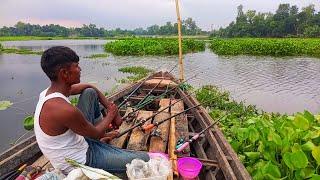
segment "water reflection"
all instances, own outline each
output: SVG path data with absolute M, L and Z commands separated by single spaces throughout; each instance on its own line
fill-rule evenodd
M 255 57 L 244 56 L 230 57 L 218 56 L 207 50 L 204 52 L 184 55 L 186 78 L 200 72 L 199 76 L 189 82 L 196 87 L 207 84 L 213 84 L 223 89 L 230 91 L 232 96 L 237 100 L 256 105 L 263 110 L 284 113 L 292 113 L 306 109 L 314 113 L 319 112 L 320 102 L 320 90 L 317 85 L 320 84 L 320 59 L 299 57 L 291 58 Z M 37 100 L 38 94 L 50 84 L 40 67 L 40 56 L 36 55 L 25 55 L 3 54 L 0 57 L 0 80 L 1 84 L 0 93 L 0 100 L 9 100 L 13 102 L 18 102 L 30 98 L 31 100 L 14 105 L 21 110 L 11 108 L 5 111 L 0 111 L 1 122 L 5 125 L 0 128 L 0 152 L 9 147 L 9 143 L 23 133 L 22 120 L 26 112 L 33 113 Z M 105 58 L 93 60 L 84 57 L 98 53 L 103 53 L 104 49 L 103 45 L 109 41 L 103 40 L 52 40 L 50 41 L 21 41 L 7 42 L 1 43 L 7 47 L 27 48 L 34 50 L 44 50 L 52 46 L 63 45 L 67 46 L 75 50 L 79 55 L 81 59 L 80 64 L 82 68 L 82 82 L 94 82 L 102 91 L 110 91 L 116 85 L 116 81 L 128 75 L 118 72 L 118 67 L 140 65 L 156 70 L 167 70 L 172 68 L 177 63 L 177 56 L 167 57 L 118 57 L 110 56 Z M 175 74 L 177 77 L 178 72 L 176 68 Z

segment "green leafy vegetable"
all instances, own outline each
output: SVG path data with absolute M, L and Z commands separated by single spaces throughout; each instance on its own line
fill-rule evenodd
M 13 105 L 13 103 L 9 101 L 0 101 L 0 110 L 4 110 L 8 108 Z
M 33 129 L 34 127 L 34 117 L 32 116 L 27 116 L 24 120 L 23 125 L 24 123 L 24 129 L 28 130 L 29 131 Z

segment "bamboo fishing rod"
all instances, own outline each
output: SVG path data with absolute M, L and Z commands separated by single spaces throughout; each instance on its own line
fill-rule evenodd
M 168 109 L 179 102 L 183 101 L 185 99 L 190 96 L 192 95 L 190 94 L 186 96 L 181 99 L 180 99 L 177 101 L 162 109 L 153 115 L 147 118 L 146 120 L 148 120 L 154 118 L 154 117 L 167 109 Z
M 121 108 L 129 99 L 144 83 L 154 74 L 151 74 L 141 82 L 128 96 L 118 105 L 118 108 Z
M 172 118 L 184 113 L 190 110 L 198 107 L 202 105 L 201 104 L 197 104 L 199 105 L 196 105 L 187 109 L 172 116 L 160 121 L 152 123 L 153 124 L 150 124 L 142 126 L 142 130 L 145 132 L 149 131 L 155 127 L 157 127 L 161 124 Z
M 202 134 L 208 130 L 208 129 L 212 127 L 219 122 L 222 118 L 220 118 L 220 119 L 214 122 L 204 129 L 195 135 L 190 139 L 186 142 L 181 145 L 176 149 L 176 153 L 178 153 L 182 151 L 190 144 L 199 138 L 201 134 Z
M 143 103 L 146 98 L 150 96 L 153 91 L 159 86 L 164 79 L 163 77 L 152 89 L 148 92 L 146 96 L 144 96 L 144 98 L 138 102 L 137 106 L 138 106 Z M 176 68 L 178 64 L 177 64 L 167 73 L 170 73 Z
M 183 101 L 185 99 L 190 96 L 191 96 L 192 93 L 188 95 L 181 99 L 166 107 L 159 111 L 153 115 L 142 121 L 144 121 L 143 123 L 149 120 L 154 118 L 154 117 L 167 109 L 171 107 L 179 102 Z M 117 137 L 120 137 L 130 131 L 131 130 L 127 130 L 125 131 L 120 133 Z
M 200 106 L 201 104 L 194 106 L 187 109 L 181 112 L 176 114 L 161 121 L 151 124 L 144 126 L 143 127 L 142 125 L 150 119 L 154 117 L 155 116 L 152 116 L 146 119 L 141 120 L 141 121 L 130 128 L 118 134 L 119 135 L 115 138 L 118 138 L 131 131 L 136 128 L 136 127 L 142 126 L 142 127 L 142 131 L 146 132 L 147 131 L 151 130 L 154 127 L 158 126 L 168 120 L 179 115 L 188 111 L 195 108 Z M 176 104 L 178 102 L 177 100 Z M 160 113 L 159 111 L 158 115 Z M 180 99 L 179 101 L 181 101 Z M 168 106 L 167 108 L 169 108 Z
M 144 106 L 148 105 L 149 104 L 155 100 L 160 98 L 167 94 L 168 93 L 178 88 L 179 86 L 188 81 L 191 79 L 195 78 L 198 74 L 195 75 L 180 83 L 176 86 L 168 90 L 167 90 L 158 96 L 157 96 L 151 100 L 150 100 L 141 106 L 137 107 L 136 109 L 124 116 L 123 115 L 122 119 L 128 118 L 126 117 L 130 116 L 141 109 L 145 107 Z M 167 87 L 170 87 L 168 86 L 172 83 L 169 83 Z

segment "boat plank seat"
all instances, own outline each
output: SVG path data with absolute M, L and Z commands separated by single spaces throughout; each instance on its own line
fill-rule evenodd
M 110 143 L 110 144 L 119 148 L 123 148 L 124 145 L 130 134 L 130 132 L 127 133 L 122 136 L 118 138 L 113 139 Z M 121 132 L 133 126 L 135 121 L 135 119 L 132 121 L 128 121 L 130 122 L 124 121 L 123 122 L 119 128 L 119 132 Z M 125 114 L 126 115 L 133 111 L 133 109 L 132 108 L 128 108 Z
M 166 79 L 149 79 L 151 80 L 147 80 L 144 84 L 146 86 L 152 87 L 156 86 L 161 80 L 161 82 L 158 86 L 159 88 L 163 87 L 161 88 L 169 86 L 170 87 L 174 87 L 178 85 L 174 82 L 174 81 Z
M 142 130 L 138 128 L 135 128 L 132 132 L 130 136 L 129 143 L 128 141 L 127 149 L 141 151 L 147 151 L 147 141 L 149 137 L 150 132 L 145 132 L 147 133 L 142 132 Z M 145 119 L 153 115 L 153 112 L 151 111 L 143 111 L 141 109 L 138 113 L 137 120 L 141 119 Z M 147 124 L 151 124 L 151 119 L 144 123 Z
M 165 152 L 167 147 L 170 124 L 170 121 L 167 121 L 159 125 L 158 129 L 161 131 L 160 136 L 151 136 L 150 141 L 149 153 L 150 152 Z M 158 122 L 169 117 L 170 117 L 169 110 L 170 109 L 166 109 L 155 117 L 154 121 L 157 122 Z M 160 111 L 170 105 L 170 99 L 162 99 L 161 101 L 160 99 L 159 106 L 160 106 L 159 111 Z
M 50 169 L 48 168 L 53 168 L 53 167 L 47 158 L 43 155 L 35 161 L 32 165 L 34 167 L 42 167 L 43 170 Z

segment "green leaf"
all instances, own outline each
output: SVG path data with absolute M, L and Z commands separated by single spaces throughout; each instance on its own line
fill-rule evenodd
M 303 115 L 299 114 L 298 113 L 295 117 L 294 122 L 293 122 L 296 127 L 300 129 L 307 130 L 309 127 L 309 123 L 308 119 L 306 119 Z
M 78 97 L 73 97 L 70 101 L 73 106 L 77 106 L 79 99 Z
M 31 131 L 34 127 L 34 117 L 32 116 L 28 116 L 24 119 L 24 123 L 22 124 L 24 124 L 24 128 L 29 131 L 30 129 Z
M 301 146 L 297 143 L 294 143 L 294 144 L 291 149 L 292 149 L 292 153 L 293 152 L 301 151 L 302 150 Z
M 232 140 L 230 143 L 230 144 L 235 151 L 238 152 L 239 148 L 241 144 L 237 141 L 236 140 Z
M 259 145 L 257 149 L 261 154 L 264 150 L 264 145 L 262 141 L 259 141 Z
M 281 174 L 279 168 L 275 165 L 270 162 L 268 162 L 263 168 L 263 170 L 262 170 L 264 174 L 268 174 L 274 177 L 275 178 L 280 178 L 281 176 Z
M 260 152 L 244 152 L 245 155 L 251 160 L 258 159 L 260 156 Z
M 312 150 L 312 155 L 315 160 L 316 160 L 318 165 L 320 165 L 320 146 L 315 146 Z
M 0 101 L 0 110 L 4 110 L 10 107 L 13 103 L 9 101 Z
M 282 145 L 282 141 L 281 138 L 277 133 L 270 131 L 270 133 L 268 135 L 268 141 L 272 141 L 276 143 L 277 145 L 281 146 Z
M 311 141 L 309 141 L 307 142 L 301 146 L 302 150 L 305 151 L 312 151 L 315 146 Z
M 306 169 L 302 169 L 302 170 L 304 176 L 303 177 L 304 179 L 309 178 L 312 176 L 315 170 L 311 168 L 304 168 Z
M 316 174 L 313 174 L 310 180 L 320 180 L 320 175 Z
M 291 155 L 290 159 L 294 166 L 295 167 L 299 169 L 304 168 L 306 168 L 308 164 L 308 160 L 307 157 L 304 152 L 300 150 L 301 151 L 293 152 Z
M 250 127 L 249 130 L 249 138 L 250 142 L 254 143 L 256 141 L 259 139 L 259 133 L 254 127 Z
M 288 167 L 290 168 L 288 169 L 294 170 L 294 166 L 292 162 L 291 161 L 291 153 L 287 152 L 283 154 L 283 159 L 285 163 L 287 166 Z
M 288 119 L 293 121 L 295 117 L 293 116 L 289 116 L 287 117 Z
M 294 174 L 294 179 L 301 179 L 302 180 L 304 176 L 304 174 L 301 169 L 299 169 L 295 171 Z
M 272 180 L 279 180 L 279 178 L 277 178 L 270 174 L 264 174 L 263 178 L 264 177 L 263 179 Z
M 315 118 L 315 116 L 308 111 L 306 109 L 304 112 L 304 116 L 310 123 L 314 122 Z

